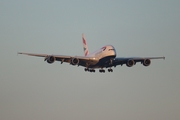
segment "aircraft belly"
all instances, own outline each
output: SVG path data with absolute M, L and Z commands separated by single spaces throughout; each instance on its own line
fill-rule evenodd
M 90 63 L 90 65 L 94 65 L 98 63 L 98 61 L 90 61 L 89 65 Z
M 101 59 L 97 62 L 93 64 L 90 64 L 89 68 L 102 68 L 106 67 L 110 65 L 110 60 L 115 58 L 115 56 L 108 56 L 106 57 L 105 57 Z

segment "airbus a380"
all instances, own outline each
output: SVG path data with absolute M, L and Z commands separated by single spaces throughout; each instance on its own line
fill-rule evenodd
M 137 63 L 138 62 L 139 62 L 145 66 L 149 66 L 151 64 L 151 60 L 154 59 L 165 59 L 165 57 L 129 57 L 125 58 L 121 57 L 116 57 L 116 52 L 115 48 L 111 45 L 106 45 L 92 53 L 89 53 L 89 52 L 86 40 L 84 34 L 82 34 L 82 38 L 84 51 L 84 56 L 76 56 L 58 55 L 39 54 L 27 53 L 20 52 L 17 54 L 22 54 L 32 56 L 40 57 L 44 57 L 44 61 L 47 61 L 47 63 L 51 64 L 55 62 L 56 61 L 60 61 L 62 65 L 63 62 L 70 63 L 70 65 L 72 65 L 83 66 L 85 71 L 94 72 L 95 72 L 95 69 L 99 69 L 100 74 L 101 73 L 105 73 L 105 72 L 104 68 L 108 68 L 108 72 L 113 72 L 113 71 L 112 67 L 116 67 L 117 65 L 121 65 L 121 66 L 126 63 L 127 67 L 131 67 Z

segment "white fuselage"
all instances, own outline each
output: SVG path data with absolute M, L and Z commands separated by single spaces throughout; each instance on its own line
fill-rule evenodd
M 93 60 L 91 64 L 93 68 L 100 67 L 98 66 L 102 63 L 99 62 L 105 62 L 111 60 L 109 59 L 114 59 L 116 56 L 116 52 L 115 48 L 111 45 L 107 45 L 103 47 L 102 48 L 97 50 L 94 52 L 87 55 L 87 57 L 92 57 L 96 60 L 94 62 Z

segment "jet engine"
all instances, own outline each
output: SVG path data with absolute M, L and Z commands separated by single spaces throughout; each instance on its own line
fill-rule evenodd
M 71 60 L 71 64 L 74 65 L 78 65 L 79 63 L 79 59 L 77 58 L 72 58 Z
M 135 63 L 133 59 L 132 61 L 131 59 L 127 61 L 126 64 L 128 67 L 132 67 Z
M 51 64 L 55 61 L 55 57 L 53 56 L 49 56 L 46 58 L 47 62 L 47 63 Z
M 144 67 L 145 66 L 149 66 L 151 64 L 151 60 L 149 59 L 145 59 L 143 62 Z

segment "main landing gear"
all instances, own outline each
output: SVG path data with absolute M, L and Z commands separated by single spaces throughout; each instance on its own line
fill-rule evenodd
M 83 70 L 91 72 L 95 72 L 95 70 L 93 69 L 86 68 Z
M 95 70 L 93 69 L 86 68 L 83 70 L 90 72 L 95 72 Z M 99 69 L 100 74 L 101 73 L 105 73 L 105 70 L 103 69 Z M 108 69 L 108 72 L 113 72 L 113 69 L 109 68 L 111 69 Z
M 108 72 L 113 72 L 113 69 L 109 68 L 111 69 L 108 69 Z
M 105 73 L 105 70 L 104 69 L 100 69 L 99 72 L 101 73 Z M 113 69 L 110 68 L 109 70 L 108 68 L 108 72 L 113 72 Z
M 105 73 L 105 70 L 104 69 L 100 69 L 99 72 L 101 73 Z

